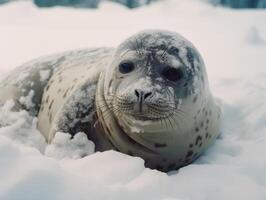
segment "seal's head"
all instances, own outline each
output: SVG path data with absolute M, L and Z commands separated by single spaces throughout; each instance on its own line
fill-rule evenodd
M 137 34 L 129 38 L 119 46 L 114 56 L 114 59 L 109 70 L 107 70 L 107 76 L 105 80 L 106 96 L 109 96 L 108 101 L 109 106 L 114 112 L 117 117 L 121 117 L 130 118 L 143 121 L 161 121 L 171 117 L 176 114 L 188 97 L 196 94 L 206 83 L 206 77 L 204 65 L 201 60 L 199 54 L 192 44 L 176 33 L 163 31 L 146 31 Z
M 176 149 L 186 143 L 179 140 L 186 140 L 188 129 L 192 127 L 186 124 L 189 120 L 193 120 L 191 102 L 200 104 L 203 101 L 198 94 L 204 92 L 204 88 L 208 87 L 207 79 L 204 64 L 198 52 L 192 44 L 177 33 L 159 30 L 161 31 L 144 31 L 132 36 L 125 41 L 117 48 L 110 65 L 105 72 L 104 87 L 103 91 L 107 109 L 111 111 L 119 127 L 122 127 L 124 133 L 136 142 L 146 147 L 151 150 L 156 154 L 163 154 L 169 156 L 176 156 Z M 161 146 L 167 145 L 168 148 L 155 148 Z

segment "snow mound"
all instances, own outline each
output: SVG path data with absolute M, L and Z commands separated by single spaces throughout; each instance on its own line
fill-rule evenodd
M 0 134 L 1 136 L 5 136 L 11 139 L 15 142 L 26 146 L 33 147 L 37 149 L 41 152 L 44 152 L 45 146 L 46 148 L 46 144 L 45 140 L 41 134 L 36 128 L 37 119 L 31 116 L 25 111 L 15 112 L 11 110 L 14 106 L 14 102 L 12 101 L 8 101 L 8 102 L 1 106 L 0 107 Z
M 76 134 L 73 138 L 74 139 L 71 139 L 71 135 L 66 133 L 58 132 L 55 136 L 51 144 L 46 148 L 45 155 L 59 159 L 68 158 L 78 159 L 91 154 L 95 152 L 94 151 L 95 146 L 93 142 L 88 140 L 86 134 L 81 132 Z

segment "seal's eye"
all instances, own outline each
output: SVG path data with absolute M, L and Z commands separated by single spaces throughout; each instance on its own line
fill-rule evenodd
M 129 61 L 125 61 L 127 62 L 123 62 L 119 64 L 119 69 L 120 73 L 125 74 L 130 72 L 134 70 L 134 66 L 135 67 L 133 63 Z
M 168 66 L 164 68 L 162 72 L 161 72 L 163 76 L 167 79 L 171 81 L 176 81 L 180 80 L 183 76 L 183 73 L 181 69 L 178 69 Z

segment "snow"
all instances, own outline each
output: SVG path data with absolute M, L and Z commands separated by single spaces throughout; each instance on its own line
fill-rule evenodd
M 28 95 L 24 97 L 25 96 L 20 97 L 19 102 L 23 105 L 28 109 L 33 108 L 34 106 L 34 102 L 33 104 L 32 100 L 34 96 L 34 91 L 32 90 L 30 90 Z
M 88 140 L 86 134 L 81 132 L 77 133 L 71 140 L 71 135 L 66 133 L 58 132 L 57 132 L 51 144 L 47 146 L 45 153 L 45 155 L 59 159 L 68 158 L 72 158 L 74 159 L 81 158 L 87 155 L 94 153 L 95 146 L 93 142 Z
M 37 149 L 41 152 L 43 153 L 45 149 L 46 145 L 46 143 L 44 139 L 36 128 L 36 122 L 37 122 L 36 118 L 31 117 L 26 111 L 15 112 L 11 111 L 15 104 L 13 101 L 9 101 L 2 106 L 0 108 L 0 136 L 2 137 L 4 136 L 8 138 L 16 143 L 25 145 L 26 146 L 33 147 Z
M 181 169 L 177 172 L 164 173 L 146 168 L 142 159 L 125 155 L 114 151 L 93 154 L 93 144 L 89 141 L 83 141 L 84 136 L 81 132 L 72 142 L 64 133 L 59 133 L 55 142 L 47 146 L 44 139 L 36 128 L 37 119 L 28 115 L 25 111 L 15 112 L 11 110 L 14 102 L 8 102 L 0 108 L 0 199 L 7 200 L 17 200 L 54 199 L 58 200 L 87 199 L 112 199 L 121 200 L 130 199 L 179 200 L 205 200 L 209 199 L 222 200 L 266 200 L 266 122 L 266 71 L 265 67 L 266 43 L 266 10 L 234 10 L 210 6 L 199 1 L 185 0 L 169 0 L 134 10 L 128 10 L 116 4 L 103 3 L 98 10 L 82 10 L 66 8 L 38 9 L 28 2 L 19 2 L 7 4 L 0 7 L 0 51 L 1 55 L 0 64 L 0 78 L 16 66 L 38 56 L 77 48 L 101 46 L 116 46 L 123 40 L 138 31 L 145 29 L 164 29 L 176 31 L 190 40 L 197 48 L 202 55 L 206 64 L 211 88 L 213 93 L 223 105 L 223 114 L 222 135 L 208 151 L 194 163 Z M 79 159 L 84 154 L 90 155 Z
M 47 79 L 48 81 L 48 79 L 50 75 L 50 70 L 41 70 L 40 73 L 40 78 L 41 82 L 45 82 Z

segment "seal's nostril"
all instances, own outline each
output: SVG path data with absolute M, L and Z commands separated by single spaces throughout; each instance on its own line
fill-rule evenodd
M 141 101 L 146 99 L 147 98 L 152 95 L 152 92 L 144 92 L 140 90 L 135 89 L 135 94 L 140 101 L 141 99 Z
M 136 89 L 135 91 L 135 95 L 139 98 L 140 94 Z
M 149 92 L 145 94 L 144 95 L 144 99 L 148 98 L 152 93 L 153 92 Z

